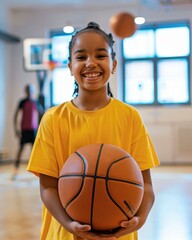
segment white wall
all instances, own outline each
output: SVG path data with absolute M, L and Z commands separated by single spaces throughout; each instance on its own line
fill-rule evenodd
M 7 151 L 8 151 L 9 147 L 6 142 L 7 141 L 6 139 L 10 138 L 10 134 L 8 137 L 6 127 L 8 119 L 8 113 L 9 109 L 7 109 L 8 105 L 10 101 L 10 97 L 9 95 L 11 92 L 9 88 L 11 74 L 10 73 L 10 58 L 11 54 L 12 46 L 11 44 L 6 42 L 2 39 L 0 37 L 0 108 L 1 112 L 0 123 L 0 154 L 2 150 Z M 7 31 L 8 23 L 7 25 L 7 20 L 9 16 L 7 11 L 5 10 L 7 9 L 3 9 L 3 5 L 2 3 L 0 10 L 0 30 L 3 31 Z
M 49 30 L 63 27 L 66 24 L 72 24 L 77 27 L 83 27 L 90 21 L 95 21 L 99 23 L 104 30 L 109 31 L 109 18 L 115 13 L 122 11 L 129 11 L 136 15 L 142 13 L 146 17 L 148 22 L 165 21 L 183 19 L 187 19 L 192 20 L 191 9 L 179 10 L 172 12 L 166 9 L 135 8 L 137 7 L 127 5 L 127 7 L 123 6 L 118 8 L 99 9 L 95 10 L 91 9 L 85 10 L 76 8 L 70 9 L 60 8 L 56 9 L 34 10 L 29 10 L 25 9 L 19 10 L 14 10 L 10 12 L 9 22 L 10 30 L 15 34 L 23 38 L 37 38 L 48 37 Z M 161 161 L 173 163 L 183 161 L 192 163 L 190 147 L 192 144 L 192 120 L 191 107 L 178 108 L 180 107 L 168 108 L 160 107 L 148 108 L 144 107 L 139 109 L 148 128 L 155 145 Z M 23 94 L 23 88 L 26 82 L 32 82 L 37 86 L 37 81 L 36 74 L 23 71 L 22 52 L 22 43 L 10 46 L 6 46 L 6 52 L 0 44 L 0 50 L 8 60 L 8 64 L 2 68 L 0 63 L 1 76 L 0 89 L 1 93 L 0 98 L 1 100 L 0 105 L 3 115 L 0 121 L 1 136 L 0 139 L 0 150 L 4 148 L 9 150 L 10 158 L 14 159 L 17 148 L 17 141 L 14 135 L 13 128 L 13 114 L 18 100 Z M 117 59 L 119 63 L 117 71 L 117 81 L 112 80 L 112 89 L 116 97 L 121 98 L 121 91 L 122 84 L 121 73 L 120 42 L 116 38 L 116 45 Z M 187 148 L 184 146 L 181 147 L 180 136 L 185 141 L 185 133 L 191 133 L 187 135 L 188 143 Z

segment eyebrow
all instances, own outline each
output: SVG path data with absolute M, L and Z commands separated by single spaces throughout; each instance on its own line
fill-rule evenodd
M 86 50 L 82 49 L 77 49 L 74 53 L 74 54 L 86 52 Z M 108 51 L 104 48 L 99 48 L 95 50 L 100 51 L 104 51 L 108 53 Z

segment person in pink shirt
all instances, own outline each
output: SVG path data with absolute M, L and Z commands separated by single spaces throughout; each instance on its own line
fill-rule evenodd
M 34 86 L 31 84 L 29 84 L 25 86 L 25 91 L 26 97 L 21 99 L 19 102 L 14 115 L 14 128 L 16 136 L 19 138 L 19 147 L 14 165 L 15 166 L 15 170 L 14 177 L 18 171 L 21 159 L 21 156 L 24 149 L 25 144 L 31 144 L 32 147 L 35 140 L 35 139 L 39 123 L 39 116 L 41 116 L 44 114 L 44 110 L 40 103 L 37 101 L 33 99 L 34 90 Z

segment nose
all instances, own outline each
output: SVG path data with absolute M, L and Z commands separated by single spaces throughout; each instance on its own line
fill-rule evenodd
M 88 58 L 86 62 L 86 67 L 88 68 L 92 68 L 97 66 L 97 62 L 92 58 Z

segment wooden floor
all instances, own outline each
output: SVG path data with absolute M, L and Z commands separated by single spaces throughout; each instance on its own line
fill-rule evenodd
M 139 232 L 139 240 L 192 240 L 192 166 L 176 166 L 168 167 L 162 166 L 152 170 L 152 174 L 156 198 L 155 204 L 145 225 Z M 22 164 L 18 175 L 15 180 L 12 180 L 13 165 L 0 164 L 0 240 L 19 240 L 23 239 L 34 240 L 38 240 L 41 221 L 41 203 L 39 195 L 38 179 L 31 174 L 26 172 L 26 165 Z

